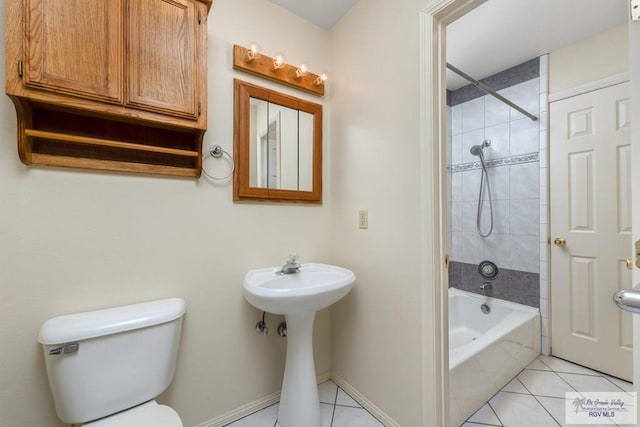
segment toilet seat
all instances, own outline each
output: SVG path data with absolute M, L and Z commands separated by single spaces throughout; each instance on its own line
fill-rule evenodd
M 177 413 L 171 407 L 164 405 L 160 405 L 153 400 L 141 405 L 108 417 L 89 423 L 82 425 L 88 427 L 184 427 Z

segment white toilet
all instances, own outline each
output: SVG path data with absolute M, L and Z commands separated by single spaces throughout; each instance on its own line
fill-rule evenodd
M 57 413 L 64 423 L 94 427 L 183 427 L 180 417 L 172 408 L 157 403 L 153 399 L 167 389 L 174 375 L 183 317 L 186 305 L 183 299 L 172 298 L 161 300 L 101 310 L 55 317 L 44 323 L 40 330 L 39 341 L 43 346 L 47 374 Z

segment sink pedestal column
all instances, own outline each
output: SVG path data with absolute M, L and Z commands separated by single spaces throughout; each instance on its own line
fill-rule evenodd
M 285 370 L 278 416 L 278 426 L 283 427 L 321 427 L 320 407 L 313 354 L 313 325 L 316 312 L 305 312 L 301 313 L 285 315 L 287 326 L 287 346 Z

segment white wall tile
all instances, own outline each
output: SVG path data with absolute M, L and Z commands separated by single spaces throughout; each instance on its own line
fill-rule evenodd
M 475 232 L 476 230 L 477 205 L 477 201 L 462 202 L 462 210 L 461 214 L 462 226 L 462 232 Z
M 548 151 L 547 149 L 540 149 L 539 152 L 539 164 L 540 168 L 546 168 L 549 166 Z
M 462 132 L 468 132 L 480 129 L 484 127 L 484 100 L 482 96 L 473 100 L 468 101 L 462 104 Z
M 450 259 L 456 261 L 462 262 L 463 258 L 463 232 L 450 232 Z
M 473 170 L 470 170 L 458 173 L 462 175 L 462 201 L 477 201 L 479 192 L 479 188 L 481 175 L 481 170 L 477 169 Z
M 451 173 L 451 201 L 462 201 L 462 195 L 463 181 L 462 172 L 457 172 L 455 173 Z
M 541 318 L 541 335 L 544 337 L 548 337 L 549 335 L 549 325 L 548 318 Z
M 511 87 L 510 96 L 510 100 L 517 105 L 531 114 L 535 115 L 539 115 L 539 95 L 540 93 L 539 78 L 536 78 L 529 80 Z M 511 110 L 511 120 L 515 120 L 527 117 L 513 108 Z
M 484 138 L 491 141 L 491 145 L 485 149 L 485 159 L 495 159 L 508 157 L 510 152 L 510 127 L 509 122 L 485 128 Z
M 540 204 L 540 212 L 539 216 L 541 225 L 542 224 L 548 224 L 548 213 L 549 205 L 544 204 Z
M 543 275 L 542 273 L 543 263 L 541 263 L 541 270 L 540 274 L 541 278 L 540 283 L 540 298 L 544 298 L 547 299 L 549 298 L 548 281 L 544 279 L 542 279 Z M 544 263 L 545 267 L 543 268 L 546 268 L 547 263 Z
M 509 234 L 510 220 L 509 222 L 510 214 L 510 205 L 509 200 L 493 200 L 494 222 L 494 232 L 501 234 Z
M 549 248 L 548 244 L 545 242 L 543 243 L 539 243 L 539 250 L 540 262 L 549 260 L 549 256 L 548 251 L 549 253 Z
M 511 251 L 511 237 L 507 234 L 492 233 L 491 235 L 485 238 L 481 238 L 484 244 L 484 249 L 480 254 L 480 258 L 479 262 L 483 260 L 489 260 L 499 265 L 501 264 L 505 265 L 505 260 L 509 259 L 509 255 Z M 511 266 L 506 268 L 512 268 Z
M 510 166 L 503 166 L 501 167 L 488 168 L 488 174 L 491 185 L 492 193 L 494 200 L 508 200 L 510 197 Z
M 533 198 L 538 198 L 539 184 L 539 166 L 537 162 L 529 163 L 514 165 L 510 165 L 510 199 Z
M 548 132 L 539 132 L 538 137 L 538 148 L 541 149 L 547 149 L 549 145 L 548 144 Z
M 542 354 L 547 356 L 551 354 L 550 349 L 550 338 L 548 337 L 542 337 L 541 342 L 541 352 Z
M 541 298 L 540 303 L 540 309 L 541 317 L 546 318 L 550 317 L 549 316 L 549 300 L 545 298 Z
M 509 264 L 511 269 L 512 269 L 535 273 L 539 273 L 538 240 L 537 236 L 518 235 L 518 236 L 510 236 L 510 251 Z
M 451 147 L 451 151 L 450 164 L 454 165 L 458 165 L 462 163 L 462 134 L 458 134 L 453 136 L 452 135 Z
M 539 94 L 539 115 L 541 115 L 548 110 L 548 105 L 547 98 L 548 100 L 547 93 L 543 92 Z
M 462 116 L 463 112 L 462 108 L 462 104 L 461 104 L 451 107 L 451 135 L 457 135 L 462 133 Z
M 548 54 L 544 54 L 539 57 L 539 60 L 540 74 L 547 73 L 548 73 Z
M 463 202 L 450 202 L 450 211 L 449 209 L 450 218 L 449 229 L 453 232 L 462 232 L 462 214 Z
M 540 138 L 539 135 L 539 127 L 537 122 L 525 117 L 524 119 L 515 120 L 510 122 L 510 155 L 515 155 L 536 152 L 538 151 Z
M 541 204 L 546 202 L 548 198 L 548 187 L 545 185 L 543 185 L 539 187 L 539 200 Z
M 491 95 L 487 95 L 484 97 L 485 103 L 485 126 L 488 127 L 494 126 L 499 124 L 508 123 L 510 119 L 510 107 L 506 104 Z M 504 90 L 498 91 L 498 93 L 508 99 L 509 97 L 509 88 Z
M 523 235 L 538 236 L 540 227 L 539 220 L 539 201 L 536 199 L 510 199 L 510 235 Z M 537 238 L 535 242 L 539 242 Z

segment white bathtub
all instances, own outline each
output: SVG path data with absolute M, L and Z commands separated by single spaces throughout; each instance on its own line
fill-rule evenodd
M 459 426 L 540 354 L 540 313 L 536 308 L 449 288 L 449 357 L 450 379 L 450 409 L 451 427 Z M 489 314 L 484 314 L 480 308 L 485 303 L 491 310 Z

